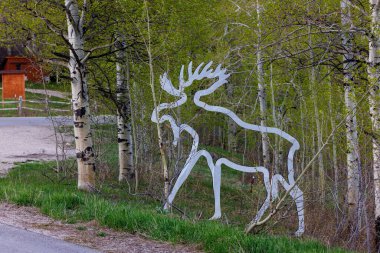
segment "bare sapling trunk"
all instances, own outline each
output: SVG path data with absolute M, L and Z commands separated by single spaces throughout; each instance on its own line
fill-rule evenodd
M 117 119 L 118 131 L 119 170 L 119 180 L 120 182 L 133 179 L 135 175 L 134 165 L 132 129 L 132 119 L 130 94 L 129 79 L 129 64 L 125 50 L 123 47 L 125 41 L 122 35 L 119 34 L 117 46 L 119 50 L 116 54 L 117 54 L 116 72 L 117 90 L 118 115 Z
M 150 22 L 149 13 L 147 3 L 145 0 L 144 2 L 146 10 L 147 22 L 148 36 L 147 47 L 147 51 L 149 59 L 150 80 L 150 84 L 153 100 L 154 107 L 155 107 L 157 111 L 157 100 L 154 87 L 154 77 L 153 60 L 151 46 Z M 157 129 L 158 139 L 162 165 L 164 180 L 164 193 L 165 203 L 169 195 L 169 173 L 164 147 L 160 125 L 156 124 L 157 125 Z M 159 119 L 159 113 L 160 112 L 156 111 L 157 118 Z
M 338 166 L 336 142 L 335 136 L 332 136 L 332 141 L 331 139 L 332 145 L 332 156 L 333 160 L 334 176 L 334 185 L 333 192 L 334 198 L 337 204 L 336 204 L 338 207 L 339 203 L 339 192 L 338 188 L 339 180 L 339 175 Z M 331 129 L 335 129 L 336 125 L 335 118 L 335 114 L 334 116 L 332 108 L 333 106 L 333 94 L 332 83 L 330 83 L 330 90 L 329 103 L 329 107 L 330 121 Z
M 380 2 L 379 0 L 370 0 L 371 10 L 371 35 L 369 38 L 369 48 L 368 71 L 368 77 L 370 88 L 370 95 L 369 99 L 370 107 L 370 113 L 372 125 L 373 136 L 378 136 L 380 132 L 380 96 L 379 92 L 380 86 L 379 79 L 380 75 L 379 62 L 379 53 L 378 53 L 380 42 L 380 22 L 379 18 Z M 374 178 L 375 200 L 375 224 L 376 252 L 380 251 L 380 145 L 378 137 L 373 137 L 372 141 L 373 151 L 373 174 Z
M 280 123 L 278 119 L 281 118 L 276 116 L 277 112 L 275 100 L 275 93 L 273 85 L 273 67 L 271 63 L 270 68 L 270 81 L 271 95 L 272 111 L 272 115 L 274 126 L 274 127 L 279 128 L 280 128 Z M 274 172 L 275 174 L 280 173 L 281 163 L 282 165 L 281 154 L 282 153 L 281 146 L 281 141 L 280 139 L 276 134 L 275 139 L 275 146 L 273 151 L 274 157 Z
M 316 67 L 314 65 L 314 55 L 313 50 L 310 50 L 310 57 L 313 65 L 311 68 L 309 86 L 310 84 L 311 96 L 312 96 L 314 112 L 316 128 L 317 140 L 317 150 L 321 149 L 322 145 L 322 132 L 319 113 L 317 93 L 316 71 Z M 321 152 L 318 156 L 318 181 L 320 201 L 323 202 L 325 201 L 325 174 L 323 160 L 323 153 Z M 309 24 L 309 46 L 312 47 L 311 28 Z
M 258 38 L 257 49 L 257 73 L 258 89 L 258 93 L 260 109 L 260 122 L 261 126 L 267 126 L 267 117 L 266 94 L 266 90 L 264 76 L 264 71 L 263 67 L 264 63 L 262 55 L 261 44 L 261 21 L 260 16 L 262 12 L 262 7 L 260 4 L 259 0 L 257 0 L 257 4 L 256 8 L 257 14 L 257 28 L 258 26 L 257 34 Z M 269 142 L 269 138 L 267 133 L 262 133 L 262 145 L 263 157 L 264 167 L 271 169 L 270 163 Z
M 229 117 L 228 122 L 228 150 L 230 151 L 237 152 L 237 135 L 236 137 L 237 131 L 235 122 L 231 119 Z M 231 84 L 227 86 L 227 96 L 230 101 L 233 97 L 234 89 L 234 85 L 232 82 Z
M 347 156 L 347 191 L 348 213 L 348 225 L 351 226 L 358 225 L 356 221 L 358 217 L 357 210 L 358 212 L 359 197 L 360 175 L 359 170 L 360 166 L 359 145 L 357 125 L 356 114 L 356 107 L 357 107 L 354 88 L 353 86 L 354 80 L 352 72 L 353 62 L 353 55 L 352 34 L 348 31 L 352 24 L 351 16 L 347 0 L 341 0 L 341 17 L 342 25 L 345 31 L 342 34 L 342 45 L 347 53 L 344 54 L 343 72 L 344 78 L 344 93 L 346 110 L 350 112 L 346 120 Z
M 95 188 L 95 157 L 93 147 L 92 135 L 90 123 L 90 116 L 87 74 L 85 61 L 84 44 L 83 15 L 80 17 L 78 2 L 71 0 L 65 0 L 65 5 L 67 10 L 68 34 L 68 41 L 70 44 L 70 58 L 68 66 L 70 71 L 73 109 L 74 113 L 74 130 L 78 171 L 78 189 L 88 191 L 93 191 Z

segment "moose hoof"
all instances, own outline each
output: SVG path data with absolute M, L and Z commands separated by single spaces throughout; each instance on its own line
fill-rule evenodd
M 296 231 L 295 234 L 296 237 L 299 237 L 303 235 L 304 231 L 299 229 L 299 230 Z
M 169 203 L 166 203 L 163 208 L 165 210 L 169 210 L 170 206 Z
M 208 220 L 216 220 L 221 218 L 221 214 L 215 214 Z

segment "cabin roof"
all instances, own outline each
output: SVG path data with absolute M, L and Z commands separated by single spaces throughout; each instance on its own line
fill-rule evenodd
M 23 47 L 19 45 L 20 46 L 15 46 L 9 49 L 5 47 L 0 47 L 0 69 L 4 69 L 7 59 L 7 57 L 21 57 L 25 54 L 23 54 L 24 50 Z

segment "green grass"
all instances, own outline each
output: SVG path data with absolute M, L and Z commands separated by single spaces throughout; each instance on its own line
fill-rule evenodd
M 75 179 L 63 178 L 52 170 L 49 163 L 34 163 L 21 165 L 12 170 L 7 178 L 0 179 L 0 200 L 11 202 L 20 205 L 37 207 L 44 213 L 54 218 L 63 220 L 69 223 L 74 223 L 78 221 L 85 221 L 96 220 L 102 225 L 115 229 L 126 231 L 133 233 L 137 232 L 145 235 L 153 239 L 178 243 L 199 244 L 206 252 L 345 252 L 339 249 L 330 249 L 318 242 L 306 239 L 297 239 L 277 236 L 257 235 L 245 235 L 241 228 L 225 225 L 218 222 L 213 222 L 205 220 L 199 221 L 181 219 L 171 214 L 166 214 L 152 202 L 145 202 L 143 198 L 126 198 L 122 200 L 112 199 L 106 194 L 92 194 L 76 191 Z M 97 236 L 107 236 L 104 232 Z

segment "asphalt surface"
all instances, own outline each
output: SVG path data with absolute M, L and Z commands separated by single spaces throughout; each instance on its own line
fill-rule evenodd
M 0 222 L 0 252 L 3 253 L 97 253 L 101 252 L 92 249 L 80 246 L 56 239 L 49 237 L 36 233 L 2 224 Z
M 53 126 L 53 122 L 55 126 L 60 125 L 73 125 L 73 118 L 70 116 L 60 116 L 56 117 L 50 117 L 52 118 L 44 117 L 0 117 L 0 127 L 3 126 Z M 105 116 L 100 116 L 92 117 L 91 122 L 95 124 L 103 124 L 112 123 L 116 122 L 116 116 L 103 115 Z
M 3 126 L 52 126 L 52 120 L 57 123 L 61 123 L 63 125 L 68 125 L 72 124 L 72 118 L 68 117 L 54 117 L 50 118 L 44 117 L 0 117 L 0 127 Z

